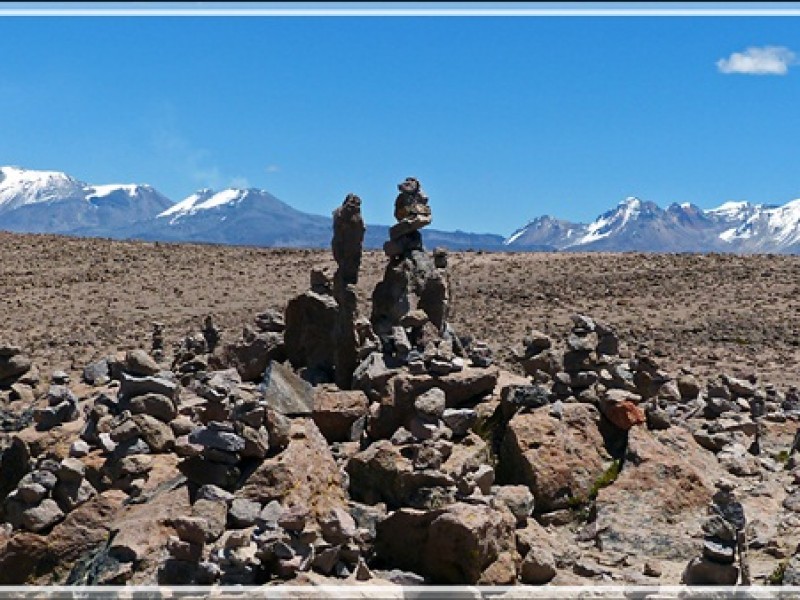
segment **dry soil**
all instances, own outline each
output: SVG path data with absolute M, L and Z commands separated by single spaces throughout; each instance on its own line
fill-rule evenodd
M 800 256 L 603 254 L 459 252 L 450 254 L 453 303 L 451 321 L 459 334 L 485 340 L 496 350 L 498 361 L 512 366 L 511 349 L 519 346 L 527 328 L 535 328 L 558 337 L 564 333 L 571 314 L 583 313 L 613 325 L 630 352 L 646 343 L 667 369 L 689 366 L 701 375 L 724 372 L 756 376 L 781 388 L 800 384 L 797 362 L 800 355 Z M 79 371 L 88 361 L 113 351 L 139 347 L 150 349 L 151 322 L 163 322 L 168 345 L 200 327 L 203 318 L 210 313 L 223 331 L 223 340 L 239 337 L 243 325 L 265 308 L 282 309 L 291 297 L 307 289 L 311 266 L 336 266 L 329 251 L 317 251 L 134 242 L 0 233 L 0 343 L 17 343 L 45 370 L 60 369 Z M 369 314 L 369 296 L 386 263 L 382 252 L 366 252 L 359 283 L 361 314 Z

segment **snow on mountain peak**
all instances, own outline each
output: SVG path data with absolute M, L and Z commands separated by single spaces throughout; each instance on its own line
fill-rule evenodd
M 640 212 L 642 206 L 642 202 L 639 198 L 633 197 L 629 197 L 618 203 L 617 208 L 604 214 L 587 226 L 585 234 L 574 241 L 567 246 L 568 247 L 591 243 L 609 236 L 623 228 L 629 221 L 636 218 Z
M 746 217 L 750 214 L 757 211 L 762 205 L 754 205 L 747 201 L 728 201 L 715 208 L 709 209 L 704 212 L 709 215 L 731 220 L 738 220 Z
M 123 192 L 129 196 L 135 197 L 140 190 L 149 187 L 132 184 L 108 184 L 106 185 L 97 185 L 85 187 L 86 197 L 87 200 L 103 198 L 119 191 Z
M 715 208 L 709 209 L 708 212 L 715 213 L 724 212 L 728 212 L 748 207 L 751 204 L 747 201 L 728 201 Z
M 766 211 L 768 233 L 780 244 L 789 245 L 800 242 L 800 200 L 794 200 L 782 206 L 770 209 Z
M 197 206 L 198 209 L 206 209 L 229 204 L 241 199 L 244 195 L 246 191 L 234 188 L 230 188 L 222 191 L 214 195 Z
M 525 227 L 521 228 L 516 231 L 503 242 L 504 245 L 509 245 L 518 239 L 527 232 L 528 228 L 531 223 L 528 223 Z
M 29 170 L 14 166 L 0 167 L 0 208 L 7 210 L 28 204 L 62 199 L 71 196 L 80 196 L 82 189 L 86 185 L 61 172 Z
M 192 215 L 204 210 L 237 204 L 247 196 L 248 190 L 233 188 L 229 188 L 216 193 L 210 189 L 205 189 L 198 191 L 159 214 L 157 218 L 163 218 L 170 217 L 170 223 L 174 223 L 188 215 Z

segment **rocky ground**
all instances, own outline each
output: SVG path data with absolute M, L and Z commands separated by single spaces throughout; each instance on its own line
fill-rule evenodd
M 448 321 L 437 325 L 434 309 L 405 310 L 390 316 L 391 301 L 375 309 L 372 290 L 395 276 L 384 252 L 364 252 L 355 292 L 358 317 L 389 315 L 385 330 L 356 320 L 358 364 L 351 385 L 335 386 L 325 370 L 340 362 L 324 332 L 341 329 L 345 288 L 318 268 L 342 269 L 330 252 L 120 242 L 0 233 L 0 481 L 0 584 L 245 583 L 517 584 L 522 585 L 800 583 L 800 474 L 793 449 L 800 419 L 798 353 L 800 257 L 777 256 L 452 253 L 445 268 L 403 244 L 393 251 L 395 269 L 413 271 L 423 291 L 401 290 L 398 297 L 426 295 L 430 281 L 442 286 Z
M 800 371 L 786 367 L 800 362 L 800 257 L 786 256 L 512 253 L 457 252 L 450 257 L 453 296 L 451 320 L 456 330 L 489 342 L 506 368 L 516 368 L 508 350 L 521 342 L 528 327 L 557 335 L 570 325 L 569 315 L 581 312 L 605 321 L 616 329 L 624 346 L 634 349 L 646 343 L 667 367 L 689 366 L 706 375 L 721 371 L 758 376 L 781 385 L 800 385 Z M 114 349 L 131 349 L 149 344 L 152 320 L 164 323 L 167 344 L 175 343 L 212 313 L 225 338 L 234 339 L 255 314 L 266 309 L 283 310 L 289 299 L 307 288 L 310 268 L 335 264 L 329 251 L 242 248 L 229 246 L 134 243 L 40 235 L 0 234 L 0 329 L 6 342 L 21 344 L 44 369 L 80 370 L 85 363 Z M 384 252 L 364 252 L 358 296 L 362 314 L 369 314 L 371 292 L 383 272 Z

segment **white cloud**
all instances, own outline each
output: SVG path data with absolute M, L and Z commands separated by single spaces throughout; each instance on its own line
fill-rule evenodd
M 230 187 L 241 189 L 246 189 L 251 187 L 248 178 L 239 176 L 233 178 L 230 183 Z
M 280 171 L 280 169 L 279 165 L 274 164 L 270 164 L 265 169 L 267 173 L 276 173 Z
M 784 46 L 766 46 L 764 47 L 751 47 L 740 53 L 736 52 L 731 54 L 728 58 L 719 60 L 716 64 L 719 71 L 726 74 L 773 75 L 783 75 L 787 74 L 789 66 L 796 64 L 796 54 Z
M 213 163 L 211 153 L 203 148 L 197 148 L 185 137 L 170 125 L 165 126 L 161 125 L 155 130 L 152 137 L 152 141 L 155 151 L 161 159 L 173 165 L 180 172 L 197 186 L 218 189 L 224 184 L 225 179 L 219 167 Z

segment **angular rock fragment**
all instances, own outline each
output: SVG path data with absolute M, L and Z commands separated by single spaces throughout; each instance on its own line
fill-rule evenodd
M 341 391 L 330 391 L 319 389 L 315 392 L 312 418 L 325 437 L 331 443 L 335 442 L 354 441 L 354 437 L 358 432 L 354 427 L 359 421 L 363 421 L 367 414 L 369 401 L 366 395 L 361 390 Z
M 297 376 L 293 371 L 284 365 L 273 361 L 268 365 L 261 388 L 267 408 L 287 416 L 306 416 L 313 414 L 314 402 L 314 393 L 311 385 Z
M 456 503 L 445 509 L 426 511 L 403 508 L 392 513 L 377 525 L 376 551 L 379 556 L 400 568 L 423 574 L 431 583 L 444 584 L 473 584 L 478 582 L 485 571 L 506 553 L 513 556 L 516 552 L 514 542 L 514 519 L 509 513 L 484 507 L 461 503 Z M 409 552 L 408 548 L 415 548 L 415 552 Z
M 598 428 L 600 416 L 594 407 L 582 404 L 565 404 L 562 419 L 557 419 L 542 411 L 517 414 L 509 423 L 501 446 L 499 472 L 501 482 L 527 484 L 535 497 L 538 511 L 544 512 L 567 507 L 573 502 L 587 498 L 594 484 L 603 474 L 610 463 L 611 458 L 605 448 L 603 438 Z

